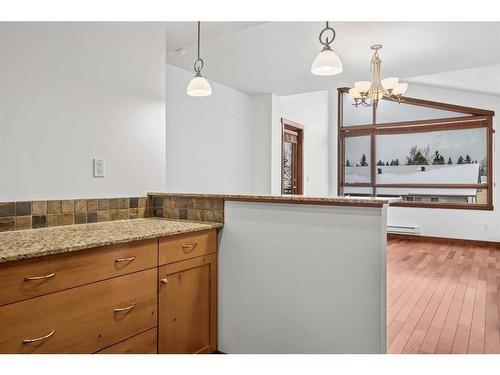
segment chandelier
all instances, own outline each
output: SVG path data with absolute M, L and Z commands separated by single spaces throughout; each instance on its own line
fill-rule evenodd
M 356 107 L 360 105 L 367 107 L 372 106 L 377 107 L 379 100 L 383 98 L 395 101 L 400 102 L 402 96 L 407 90 L 408 84 L 400 82 L 398 78 L 396 77 L 381 79 L 382 71 L 382 62 L 378 54 L 378 50 L 382 48 L 382 44 L 376 44 L 370 47 L 374 52 L 370 65 L 371 81 L 359 81 L 354 83 L 354 87 L 349 89 L 349 93 L 353 99 Z

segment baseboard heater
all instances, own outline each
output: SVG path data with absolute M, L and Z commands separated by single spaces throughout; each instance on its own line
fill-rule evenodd
M 404 234 L 419 235 L 420 233 L 420 227 L 416 226 L 406 226 L 388 225 L 387 228 L 387 233 L 400 234 Z

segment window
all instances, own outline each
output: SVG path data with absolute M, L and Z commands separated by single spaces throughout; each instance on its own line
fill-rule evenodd
M 338 189 L 339 195 L 401 197 L 402 201 L 395 204 L 400 206 L 421 207 L 492 209 L 492 138 L 493 132 L 492 123 L 493 111 L 403 97 L 400 102 L 382 99 L 376 107 L 355 107 L 346 89 L 342 87 L 339 91 L 339 120 Z

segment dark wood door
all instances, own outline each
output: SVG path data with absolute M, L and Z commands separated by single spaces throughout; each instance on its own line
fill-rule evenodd
M 208 353 L 216 351 L 216 255 L 212 254 L 163 266 L 159 270 L 159 310 L 158 353 L 174 353 L 183 354 Z
M 303 145 L 303 126 L 286 119 L 282 119 L 282 194 L 303 194 Z

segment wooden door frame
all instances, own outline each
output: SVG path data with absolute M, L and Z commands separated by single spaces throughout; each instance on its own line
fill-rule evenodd
M 298 162 L 297 167 L 297 195 L 303 195 L 303 151 L 304 129 L 303 125 L 287 119 L 285 118 L 281 118 L 281 166 L 280 170 L 281 188 L 281 194 L 284 194 L 284 181 L 283 177 L 284 157 L 284 134 L 285 130 L 291 130 L 297 132 L 298 136 L 297 151 L 297 158 Z

